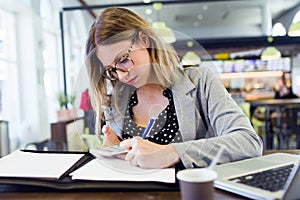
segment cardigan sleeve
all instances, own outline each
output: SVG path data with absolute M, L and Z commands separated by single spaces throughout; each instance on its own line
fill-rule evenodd
M 189 78 L 195 85 L 196 91 L 191 94 L 194 99 L 195 97 L 195 103 L 198 104 L 195 108 L 197 113 L 203 113 L 204 116 L 200 117 L 196 117 L 196 120 L 203 120 L 202 123 L 208 125 L 204 130 L 203 126 L 196 127 L 196 135 L 194 140 L 185 141 L 180 143 L 173 143 L 173 145 L 180 157 L 181 161 L 186 168 L 200 167 L 204 167 L 208 166 L 222 145 L 224 149 L 223 153 L 218 163 L 225 163 L 262 155 L 262 140 L 255 132 L 249 120 L 236 103 L 227 92 L 217 74 L 212 73 L 209 69 L 200 67 L 185 71 Z M 195 127 L 200 122 L 195 121 Z

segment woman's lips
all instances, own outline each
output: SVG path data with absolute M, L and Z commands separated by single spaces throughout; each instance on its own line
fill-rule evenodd
M 137 77 L 136 75 L 135 77 L 131 79 L 126 83 L 132 85 Z

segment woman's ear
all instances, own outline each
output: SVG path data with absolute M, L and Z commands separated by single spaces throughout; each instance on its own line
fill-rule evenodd
M 141 44 L 144 48 L 149 48 L 150 42 L 149 43 L 149 38 L 144 32 L 140 31 L 138 34 L 139 39 Z

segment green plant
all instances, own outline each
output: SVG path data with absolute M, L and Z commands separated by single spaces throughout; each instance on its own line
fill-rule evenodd
M 68 97 L 68 101 L 72 106 L 73 107 L 74 107 L 74 103 L 76 98 L 74 95 L 69 95 Z
M 57 96 L 57 99 L 59 103 L 59 106 L 61 110 L 65 108 L 68 104 L 68 100 L 67 95 L 66 96 L 63 92 L 59 92 Z
M 57 99 L 59 103 L 59 106 L 61 110 L 67 108 L 67 107 L 69 104 L 73 107 L 74 107 L 74 103 L 76 98 L 74 95 L 67 95 L 63 92 L 59 92 L 57 96 Z

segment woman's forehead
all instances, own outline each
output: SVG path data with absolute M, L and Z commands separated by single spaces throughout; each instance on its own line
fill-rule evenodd
M 122 41 L 117 43 L 102 45 L 97 45 L 96 50 L 96 54 L 98 58 L 102 63 L 104 66 L 108 66 L 112 64 L 115 60 L 127 52 L 130 47 L 130 41 Z

